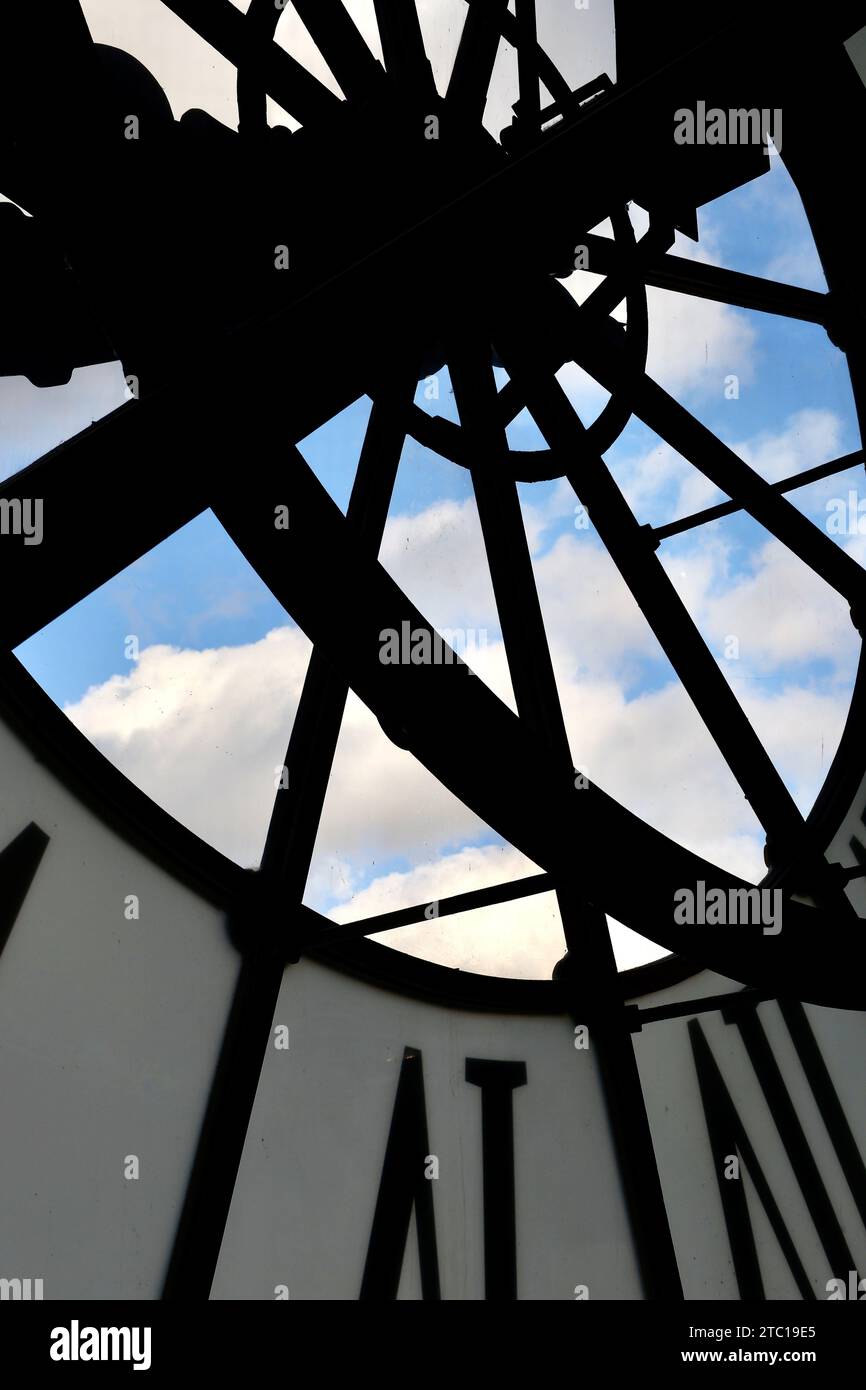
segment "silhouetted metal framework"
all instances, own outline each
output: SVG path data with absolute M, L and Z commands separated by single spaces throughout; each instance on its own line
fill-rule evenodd
M 863 461 L 862 450 L 770 485 L 646 374 L 648 284 L 822 325 L 847 356 L 862 435 L 866 397 L 863 260 L 847 132 L 862 128 L 864 88 L 841 44 L 862 22 L 854 3 L 825 4 L 799 27 L 782 4 L 696 5 L 617 6 L 617 83 L 605 73 L 573 93 L 537 42 L 534 0 L 471 0 L 445 96 L 433 83 L 414 0 L 374 0 L 384 62 L 374 57 L 340 0 L 293 0 L 344 94 L 338 99 L 274 42 L 281 10 L 270 0 L 253 0 L 245 14 L 227 0 L 157 0 L 237 67 L 239 131 L 195 110 L 176 120 L 156 80 L 131 56 L 93 43 L 76 0 L 58 6 L 49 26 L 31 0 L 9 0 L 0 19 L 0 172 L 0 246 L 16 274 L 6 289 L 0 371 L 55 385 L 85 364 L 120 358 L 138 397 L 0 485 L 0 498 L 34 495 L 65 525 L 48 527 L 40 547 L 3 547 L 0 694 L 6 717 L 47 748 L 63 776 L 227 910 L 243 962 L 165 1288 L 166 1298 L 208 1297 L 285 964 L 306 953 L 389 986 L 485 1008 L 567 1012 L 592 1023 L 647 1296 L 678 1297 L 681 1289 L 631 1043 L 636 1014 L 623 999 L 705 965 L 749 987 L 746 995 L 862 1007 L 866 952 L 861 924 L 843 890 L 856 871 L 828 863 L 825 850 L 862 772 L 863 662 L 837 757 L 813 813 L 803 818 L 662 566 L 657 549 L 667 536 L 744 509 L 848 601 L 858 632 L 866 616 L 865 571 L 787 500 L 788 491 Z M 246 875 L 155 808 L 67 727 L 10 655 L 13 648 L 208 507 L 314 644 L 259 872 Z M 675 889 L 703 878 L 708 890 L 747 886 L 646 825 L 593 784 L 578 790 L 520 511 L 517 482 L 567 479 L 766 831 L 767 885 L 785 892 L 786 932 L 674 925 Z M 550 985 L 468 979 L 362 939 L 424 918 L 424 904 L 340 928 L 301 904 L 349 688 L 372 709 L 388 735 L 544 872 L 537 877 L 440 901 L 439 916 L 555 890 L 569 952 Z M 383 666 L 382 629 L 433 630 L 377 561 L 401 452 L 408 434 L 471 472 L 518 712 L 514 714 L 462 664 Z M 782 109 L 785 161 L 804 202 L 830 289 L 823 295 L 671 255 L 675 230 L 697 235 L 696 208 L 767 171 L 761 144 L 676 145 L 674 112 L 701 102 L 726 109 Z M 602 457 L 634 415 L 723 490 L 730 501 L 658 528 L 639 525 Z M 295 444 L 365 392 L 374 402 L 348 510 L 339 512 Z M 498 142 L 481 125 L 501 40 L 517 48 L 520 95 Z M 678 954 L 672 961 L 617 977 L 605 913 Z M 576 362 L 611 393 L 601 416 L 586 429 L 555 376 L 565 362 Z M 461 423 L 430 417 L 413 402 L 418 379 L 448 364 Z M 581 245 L 604 280 L 580 307 L 561 285 Z M 718 1142 L 734 1122 L 695 1024 L 692 1037 L 713 1101 Z M 505 427 L 528 406 L 547 448 L 514 450 Z M 268 95 L 301 124 L 295 133 L 267 126 Z M 649 231 L 637 242 L 626 210 L 632 199 L 649 211 Z M 770 1091 L 777 1084 L 753 1022 L 748 1036 Z M 290 507 L 290 531 L 273 528 L 276 505 Z M 756 1287 L 747 1235 L 742 1278 Z M 613 237 L 590 232 L 609 216 Z M 805 1037 L 814 1085 L 822 1079 Z M 611 315 L 625 301 L 625 330 Z M 509 374 L 497 390 L 494 363 Z

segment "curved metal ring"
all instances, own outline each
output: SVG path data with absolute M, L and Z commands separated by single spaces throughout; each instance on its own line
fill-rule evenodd
M 405 416 L 407 432 L 419 443 L 460 466 L 471 467 L 472 459 L 460 425 L 440 416 L 430 416 L 414 402 Z M 646 364 L 649 331 L 646 286 L 635 269 L 626 289 L 627 323 L 623 337 L 623 348 L 628 357 L 629 370 L 644 371 Z M 571 454 L 566 461 L 553 449 L 521 450 L 508 448 L 502 460 L 509 475 L 517 482 L 538 482 L 558 479 L 580 459 Z M 587 428 L 581 444 L 586 457 L 604 454 L 622 433 L 632 415 L 627 392 L 623 392 L 610 397 L 597 418 Z M 638 246 L 627 210 L 624 206 L 611 215 L 615 241 L 625 242 L 627 259 L 634 265 Z M 502 425 L 508 424 L 524 405 L 511 382 L 507 383 L 497 397 L 502 405 Z M 605 303 L 612 292 L 619 289 L 617 278 L 609 275 L 593 293 L 602 295 Z M 551 370 L 557 370 L 570 359 L 555 353 L 550 362 Z M 655 228 L 646 235 L 656 239 Z

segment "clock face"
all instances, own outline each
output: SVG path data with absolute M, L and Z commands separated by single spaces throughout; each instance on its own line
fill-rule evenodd
M 866 1204 L 859 1093 L 866 819 L 859 646 L 866 611 L 858 503 L 862 264 L 836 128 L 862 120 L 864 89 L 844 19 L 821 19 L 808 98 L 795 78 L 805 42 L 757 18 L 747 58 L 737 26 L 676 14 L 596 20 L 592 45 L 614 70 L 581 73 L 544 38 L 555 30 L 549 6 L 464 4 L 447 64 L 434 5 L 294 3 L 289 39 L 273 0 L 154 0 L 154 25 L 197 38 L 230 67 L 237 122 L 174 106 L 154 33 L 89 0 L 43 34 L 34 14 L 9 20 L 11 148 L 6 149 L 0 234 L 19 273 L 2 371 L 48 393 L 82 369 L 114 361 L 129 399 L 0 484 L 4 652 L 0 669 L 4 914 L 0 927 L 1 1059 L 12 1131 L 3 1158 L 12 1192 L 5 1290 L 38 1278 L 47 1298 L 467 1298 L 818 1297 L 858 1266 Z M 139 725 L 142 686 L 169 650 L 156 644 L 60 711 L 36 679 L 59 625 L 206 513 L 293 625 L 285 651 L 309 644 L 256 869 L 243 868 L 213 833 L 215 791 L 176 750 L 182 712 Z M 313 894 L 348 746 L 358 820 L 403 822 L 389 784 L 411 768 L 462 814 L 462 841 L 441 834 L 438 881 L 395 852 L 385 874 L 357 877 L 354 906 Z M 827 292 L 719 264 L 699 226 L 786 180 Z M 754 317 L 820 339 L 821 390 L 844 386 L 847 416 L 794 400 L 783 379 L 731 424 L 760 359 Z M 485 603 L 451 627 L 425 608 L 423 534 L 457 532 L 450 566 L 466 565 L 470 533 L 484 563 Z M 552 916 L 561 959 L 552 979 L 509 979 L 508 962 L 539 901 Z M 320 442 L 362 399 L 368 406 L 355 472 L 342 498 Z M 675 335 L 691 314 L 745 366 L 703 378 Z M 832 698 L 835 744 L 802 781 L 771 752 L 819 744 Z M 482 968 L 444 948 L 473 912 L 490 923 Z M 662 959 L 618 974 L 610 926 L 639 934 Z M 185 722 L 234 688 L 194 664 Z M 434 505 L 404 474 L 413 456 L 448 484 Z M 249 665 L 237 733 L 258 727 L 256 670 Z M 361 708 L 388 756 L 371 758 L 354 722 Z M 851 438 L 788 477 L 787 459 Z M 701 746 L 725 772 L 724 797 L 695 752 Z M 66 121 L 32 100 L 37 75 Z M 587 631 L 605 662 L 572 640 Z M 411 929 L 409 951 L 384 944 Z M 197 810 L 172 816 L 172 794 Z
M 609 1040 L 602 1020 L 577 1010 L 563 986 L 517 983 L 507 1008 L 468 993 L 459 1008 L 441 1002 L 420 978 L 413 994 L 378 987 L 320 960 L 305 959 L 283 973 L 273 1014 L 257 1022 L 252 1112 L 243 1114 L 242 1071 L 225 1083 L 224 1026 L 251 978 L 225 934 L 220 909 L 102 818 L 6 730 L 2 758 L 19 796 L 3 805 L 4 885 L 8 933 L 2 958 L 3 1090 L 9 1121 L 2 1161 L 5 1190 L 16 1194 L 4 1217 L 3 1278 L 29 1280 L 45 1299 L 152 1299 L 168 1295 L 225 1299 L 640 1299 L 649 1291 L 672 1296 L 661 1243 L 642 1234 L 625 1201 L 606 1097 Z M 863 1169 L 866 1127 L 861 1098 L 862 1013 L 790 1003 L 757 1003 L 725 979 L 704 972 L 642 996 L 628 1014 L 646 1106 L 676 1264 L 687 1299 L 829 1297 L 828 1282 L 863 1267 Z M 214 1117 L 203 1129 L 208 1095 L 223 1106 L 223 1133 L 239 1146 L 229 1183 L 220 1171 Z

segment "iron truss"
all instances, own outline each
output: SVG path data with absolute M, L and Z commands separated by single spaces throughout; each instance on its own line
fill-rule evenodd
M 414 992 L 496 1008 L 569 1009 L 597 1020 L 610 1113 L 649 1291 L 671 1296 L 680 1288 L 634 1058 L 624 996 L 705 965 L 763 995 L 861 1007 L 866 963 L 862 925 L 843 890 L 855 872 L 827 862 L 826 849 L 862 773 L 863 662 L 838 755 L 813 813 L 803 818 L 664 569 L 657 551 L 666 538 L 738 510 L 746 511 L 847 600 L 858 632 L 866 618 L 866 573 L 788 501 L 789 491 L 863 461 L 862 450 L 770 485 L 647 375 L 647 285 L 823 325 L 847 357 L 862 432 L 866 402 L 863 262 L 846 141 L 862 117 L 863 87 L 841 44 L 859 26 L 855 4 L 825 4 L 801 33 L 780 3 L 726 6 L 723 21 L 693 4 L 618 7 L 616 84 L 605 74 L 573 93 L 537 41 L 534 0 L 471 0 L 445 95 L 434 82 L 413 0 L 375 0 L 384 62 L 374 57 L 340 0 L 293 0 L 344 95 L 338 99 L 274 41 L 281 10 L 270 0 L 253 0 L 245 15 L 228 0 L 152 0 L 181 18 L 237 69 L 238 132 L 195 110 L 176 120 L 156 80 L 131 56 L 94 44 L 75 0 L 44 25 L 40 6 L 17 0 L 0 17 L 0 171 L 11 204 L 0 207 L 0 247 L 16 270 L 6 298 L 0 372 L 57 385 L 79 366 L 118 358 L 138 383 L 138 397 L 0 485 L 0 499 L 28 492 L 63 520 L 38 547 L 2 549 L 2 702 L 7 717 L 52 747 L 55 763 L 228 911 L 243 962 L 166 1288 L 167 1298 L 208 1295 L 284 967 L 304 954 Z M 208 507 L 314 646 L 258 873 L 245 874 L 153 808 L 55 716 L 11 655 L 12 649 Z M 578 790 L 518 501 L 517 483 L 559 478 L 570 484 L 766 832 L 767 884 L 785 891 L 785 933 L 674 925 L 674 890 L 697 879 L 724 890 L 745 885 L 641 821 L 595 785 Z M 555 890 L 570 953 L 552 985 L 459 981 L 364 939 L 423 918 L 424 906 L 335 927 L 301 903 L 349 688 L 361 696 L 390 737 L 543 871 L 538 877 L 441 901 L 439 915 Z M 403 623 L 432 636 L 431 626 L 377 561 L 401 452 L 408 434 L 471 473 L 518 711 L 515 715 L 462 664 L 382 666 L 378 634 Z M 785 110 L 784 159 L 805 204 L 830 290 L 823 295 L 671 255 L 675 230 L 697 233 L 696 208 L 767 171 L 761 146 L 675 146 L 673 112 L 701 100 L 729 107 Z M 635 416 L 716 484 L 730 501 L 661 527 L 640 526 L 602 457 Z M 347 513 L 341 514 L 302 457 L 296 443 L 364 393 L 374 402 Z M 511 125 L 494 141 L 481 124 L 501 41 L 517 48 L 520 94 Z M 618 979 L 605 913 L 679 955 L 675 961 Z M 564 362 L 577 362 L 611 394 L 606 408 L 587 430 L 555 377 Z M 448 364 L 461 423 L 428 417 L 413 401 L 418 378 Z M 561 285 L 579 244 L 604 280 L 580 307 Z M 541 451 L 510 448 L 505 427 L 527 406 L 546 441 Z M 267 126 L 268 95 L 300 124 L 296 132 Z M 637 242 L 626 210 L 634 200 L 650 212 L 649 231 Z M 291 508 L 289 538 L 272 526 L 276 504 Z M 124 140 L 123 120 L 133 110 L 141 123 L 137 141 Z M 273 263 L 277 245 L 289 250 L 288 272 Z M 609 216 L 613 237 L 590 233 Z M 626 329 L 611 315 L 625 301 Z

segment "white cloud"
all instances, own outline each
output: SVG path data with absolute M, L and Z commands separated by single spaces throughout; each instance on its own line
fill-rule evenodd
M 803 237 L 771 258 L 763 271 L 767 278 L 821 292 L 826 292 L 826 282 L 812 238 Z
M 415 515 L 400 515 L 389 518 L 379 556 L 381 562 L 430 620 L 439 627 L 448 625 L 458 612 L 463 625 L 482 624 L 497 627 L 496 606 L 475 499 L 469 498 L 461 502 L 450 500 L 438 501 Z
M 275 788 L 275 769 L 282 764 L 310 647 L 297 628 L 284 627 L 251 644 L 200 651 L 179 649 L 162 645 L 145 648 L 128 675 L 118 675 L 93 688 L 65 712 L 126 775 L 187 826 L 244 865 L 258 863 Z
M 724 592 L 713 595 L 704 592 L 698 611 L 701 624 L 714 641 L 720 654 L 726 635 L 738 637 L 740 670 L 748 669 L 751 674 L 766 674 L 793 663 L 809 663 L 824 658 L 840 669 L 850 671 L 860 642 L 850 621 L 847 603 L 818 576 L 779 542 L 771 539 L 753 556 L 754 572 L 733 581 Z M 677 584 L 677 560 L 671 563 L 672 577 Z
M 651 377 L 677 398 L 689 393 L 705 397 L 715 395 L 722 399 L 727 375 L 737 375 L 742 386 L 754 378 L 755 364 L 756 330 L 743 312 L 712 300 L 649 287 L 647 293 L 650 332 L 647 371 Z
M 246 866 L 258 862 L 275 792 L 277 771 L 282 764 L 304 678 L 310 647 L 302 632 L 287 625 L 255 643 L 198 651 L 159 645 L 144 649 L 129 675 L 115 675 L 65 710 L 74 723 L 141 788 L 197 833 Z M 344 879 L 347 864 L 372 863 L 384 854 L 419 858 L 479 836 L 487 828 L 406 752 L 392 744 L 368 710 L 350 695 L 322 823 L 321 852 L 341 864 Z
M 554 893 L 546 894 L 441 918 L 435 917 L 413 926 L 378 934 L 373 939 L 448 966 L 460 962 L 460 967 L 482 973 L 502 974 L 504 961 L 510 976 L 532 978 L 549 971 L 566 950 Z M 522 878 L 538 871 L 526 858 L 510 846 L 469 847 L 414 866 L 410 871 L 383 875 L 356 895 L 349 906 L 331 911 L 331 918 L 342 923 L 422 903 L 430 904 L 448 896 Z
M 488 827 L 421 766 L 411 754 L 391 743 L 365 705 L 350 695 L 328 791 L 316 850 L 317 856 L 343 861 L 367 869 L 380 860 L 398 856 L 418 862 L 489 833 Z
M 760 872 L 760 831 L 753 815 L 681 685 L 672 683 L 627 700 L 616 683 L 575 681 L 566 685 L 564 706 L 575 759 L 591 778 L 622 803 L 680 843 L 728 869 L 748 877 Z
M 791 415 L 781 431 L 764 430 L 756 437 L 733 446 L 736 452 L 767 481 L 777 481 L 829 460 L 841 453 L 844 428 L 841 418 L 829 409 L 804 408 Z
M 657 654 L 658 648 L 650 628 L 607 552 L 582 532 L 580 540 L 575 536 L 560 536 L 546 553 L 536 561 L 536 576 L 551 644 L 568 664 L 569 675 L 613 676 L 624 680 L 634 674 L 636 660 Z
M 723 496 L 715 484 L 666 443 L 661 442 L 645 453 L 624 461 L 617 461 L 615 472 L 626 499 L 639 519 L 656 525 L 688 515 L 721 500 Z

